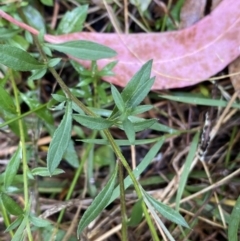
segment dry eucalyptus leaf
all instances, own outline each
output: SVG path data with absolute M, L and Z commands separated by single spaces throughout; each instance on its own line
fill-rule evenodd
M 180 19 L 180 29 L 181 29 L 192 26 L 194 24 L 204 17 L 205 6 L 206 4 L 206 0 L 185 0 L 185 1 L 181 10 Z
M 215 9 L 223 0 L 212 0 L 211 11 Z
M 160 89 L 179 88 L 196 84 L 209 78 L 219 72 L 235 59 L 239 56 L 240 22 L 240 1 L 230 0 L 223 0 L 213 12 L 191 27 L 177 31 L 161 33 L 118 34 L 112 33 L 98 33 L 80 32 L 59 36 L 45 35 L 45 40 L 52 43 L 58 43 L 77 40 L 88 40 L 103 44 L 115 50 L 119 54 L 111 59 L 100 60 L 98 64 L 100 68 L 104 66 L 111 61 L 118 60 L 118 63 L 114 69 L 115 76 L 105 77 L 104 80 L 120 86 L 125 86 L 130 79 L 140 68 L 144 63 L 153 58 L 153 64 L 152 75 L 157 77 L 152 89 Z M 0 16 L 24 29 L 37 35 L 38 31 L 29 26 L 18 21 L 1 10 L 0 11 Z M 89 62 L 77 60 L 88 68 Z

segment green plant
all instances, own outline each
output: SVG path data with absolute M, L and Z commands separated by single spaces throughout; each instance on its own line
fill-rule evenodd
M 103 131 L 106 139 L 112 147 L 118 159 L 118 164 L 108 183 L 95 199 L 80 221 L 78 228 L 78 236 L 89 223 L 100 214 L 102 210 L 106 207 L 111 199 L 116 181 L 117 173 L 120 172 L 120 193 L 123 211 L 124 209 L 124 186 L 121 166 L 123 165 L 126 169 L 130 177 L 136 191 L 139 199 L 143 199 L 143 210 L 149 224 L 154 240 L 158 240 L 157 236 L 144 203 L 147 199 L 147 206 L 155 213 L 153 207 L 163 215 L 178 224 L 188 227 L 187 223 L 184 220 L 177 212 L 151 198 L 142 189 L 140 185 L 108 129 L 113 125 L 124 130 L 128 138 L 129 144 L 135 145 L 135 133 L 151 127 L 157 122 L 153 119 L 147 120 L 136 118 L 133 116 L 150 109 L 152 106 L 143 106 L 139 105 L 148 93 L 153 83 L 154 78 L 150 78 L 151 61 L 145 64 L 142 68 L 132 79 L 120 94 L 115 86 L 111 86 L 111 90 L 115 106 L 110 114 L 106 119 L 100 116 L 80 102 L 69 88 L 64 83 L 51 65 L 53 61 L 47 60 L 44 54 L 44 62 L 39 62 L 26 52 L 16 47 L 6 45 L 2 45 L 1 50 L 4 54 L 4 58 L 0 59 L 1 63 L 15 70 L 23 70 L 28 71 L 36 69 L 44 70 L 48 68 L 50 72 L 54 75 L 63 91 L 62 95 L 56 94 L 53 95 L 55 102 L 58 102 L 58 110 L 62 109 L 65 113 L 59 126 L 54 132 L 50 145 L 47 158 L 47 168 L 37 168 L 30 170 L 27 165 L 27 161 L 25 156 L 24 169 L 24 177 L 25 208 L 22 210 L 13 200 L 9 195 L 8 187 L 10 186 L 18 170 L 20 159 L 24 160 L 21 154 L 25 146 L 21 146 L 11 160 L 5 173 L 4 186 L 1 195 L 2 209 L 18 217 L 16 221 L 7 230 L 18 227 L 16 232 L 13 237 L 19 237 L 17 233 L 24 233 L 23 230 L 27 229 L 29 239 L 32 240 L 30 225 L 34 225 L 38 227 L 42 227 L 49 224 L 47 222 L 31 215 L 29 208 L 30 204 L 28 194 L 29 177 L 50 175 L 57 175 L 63 171 L 57 169 L 69 144 L 72 125 L 72 118 L 82 125 L 96 131 Z M 94 61 L 101 58 L 102 56 L 99 50 L 103 48 L 104 57 L 111 57 L 114 51 L 90 42 L 83 42 L 85 54 L 85 58 Z M 7 114 L 16 108 L 8 93 L 2 87 L 1 94 L 7 97 L 1 106 Z M 71 54 L 73 48 L 81 46 L 81 41 L 68 44 L 68 49 L 63 49 L 67 54 Z M 126 213 L 122 212 L 124 239 L 127 239 Z M 101 77 L 96 67 L 96 62 L 93 62 L 92 69 L 95 69 L 93 79 Z M 21 118 L 19 120 L 19 129 L 23 130 Z M 88 47 L 93 53 L 88 55 Z M 94 56 L 94 47 L 98 50 Z M 55 48 L 54 44 L 46 46 Z M 57 50 L 61 51 L 61 47 L 57 46 Z M 12 71 L 8 72 L 12 77 Z M 21 138 L 25 138 L 22 132 Z M 6 214 L 5 220 L 9 220 Z M 26 141 L 21 140 L 22 144 Z M 19 98 L 17 93 L 16 98 Z
M 158 236 L 147 210 L 149 208 L 157 223 L 161 226 L 163 225 L 157 217 L 156 210 L 166 218 L 180 225 L 188 227 L 187 223 L 179 213 L 155 200 L 143 190 L 137 178 L 155 155 L 163 143 L 161 138 L 152 142 L 157 141 L 146 157 L 144 164 L 132 171 L 123 155 L 119 146 L 110 133 L 109 129 L 113 126 L 123 130 L 128 138 L 125 142 L 130 145 L 136 145 L 135 133 L 149 128 L 161 130 L 163 126 L 157 123 L 156 119 L 144 119 L 136 116 L 153 108 L 148 105 L 139 105 L 149 92 L 154 81 L 150 76 L 152 61 L 147 62 L 131 80 L 121 93 L 112 84 L 110 100 L 114 107 L 112 111 L 99 108 L 103 101 L 110 98 L 105 95 L 97 95 L 97 91 L 103 93 L 104 86 L 97 81 L 103 76 L 112 74 L 111 69 L 116 65 L 115 61 L 99 71 L 97 67 L 97 60 L 114 56 L 115 52 L 108 48 L 92 42 L 84 41 L 69 42 L 61 44 L 45 44 L 40 34 L 39 38 L 33 37 L 40 54 L 39 58 L 15 46 L 5 43 L 0 46 L 0 63 L 8 67 L 6 71 L 6 78 L 1 81 L 0 95 L 2 99 L 1 104 L 1 116 L 6 122 L 1 127 L 8 125 L 20 138 L 19 147 L 13 156 L 3 174 L 1 193 L 1 208 L 7 228 L 12 236 L 12 240 L 23 240 L 26 234 L 29 240 L 33 240 L 32 232 L 34 228 L 42 228 L 48 226 L 49 222 L 36 216 L 30 211 L 32 202 L 29 193 L 31 182 L 38 176 L 51 176 L 60 174 L 65 170 L 57 169 L 63 157 L 72 145 L 71 138 L 72 124 L 73 120 L 86 127 L 92 129 L 93 142 L 99 131 L 103 137 L 103 141 L 111 146 L 117 158 L 113 174 L 103 189 L 95 198 L 80 220 L 77 231 L 79 237 L 84 228 L 100 214 L 107 205 L 120 195 L 122 215 L 122 228 L 123 240 L 127 240 L 127 217 L 125 203 L 125 190 L 129 185 L 133 184 L 139 200 L 142 200 L 141 207 L 150 229 L 154 240 L 159 240 Z M 30 113 L 34 113 L 45 121 L 46 126 L 53 135 L 48 151 L 46 167 L 29 168 L 28 152 L 26 147 L 27 133 L 27 127 L 22 118 Z M 75 62 L 70 62 L 83 78 L 74 88 L 68 88 L 54 68 L 60 63 L 61 59 L 51 57 L 51 50 L 57 50 L 80 59 L 86 59 L 93 62 L 89 71 Z M 62 89 L 52 95 L 53 99 L 48 103 L 41 105 L 34 94 L 34 81 L 45 75 L 49 71 L 54 77 Z M 14 183 L 20 164 L 23 171 L 22 177 L 24 198 L 24 208 L 20 207 L 11 196 L 16 191 L 21 193 L 21 189 L 14 189 Z M 28 79 L 29 86 L 33 89 L 26 94 L 17 89 L 15 71 L 31 71 L 32 75 Z M 55 129 L 53 123 L 53 119 L 48 109 L 49 108 L 64 112 L 60 125 Z M 72 165 L 78 167 L 67 198 L 68 200 L 71 196 L 75 185 L 84 165 L 84 160 L 79 166 L 76 160 Z M 31 110 L 25 115 L 21 113 L 20 102 L 25 102 Z M 4 87 L 11 85 L 14 92 L 15 99 L 14 102 Z M 88 83 L 93 83 L 94 89 L 94 97 L 87 87 Z M 129 176 L 124 182 L 123 173 L 123 166 L 127 171 Z M 10 224 L 9 214 L 16 216 L 16 220 Z M 83 103 L 76 97 L 84 97 L 91 98 Z M 117 176 L 119 176 L 119 187 L 115 187 Z M 166 235 L 171 239 L 171 235 L 167 231 Z M 7 83 L 9 78 L 11 82 Z
M 199 141 L 199 133 L 196 129 L 189 131 L 177 131 L 161 124 L 155 119 L 143 118 L 153 105 L 140 105 L 149 92 L 154 81 L 150 76 L 152 61 L 145 63 L 139 71 L 135 74 L 122 91 L 116 87 L 101 81 L 104 77 L 113 75 L 113 68 L 118 62 L 114 61 L 99 70 L 99 60 L 114 57 L 116 53 L 110 48 L 88 41 L 75 41 L 58 44 L 45 43 L 44 38 L 47 26 L 40 13 L 31 5 L 22 1 L 15 5 L 10 4 L 3 7 L 6 12 L 11 13 L 27 21 L 34 19 L 33 26 L 41 31 L 37 37 L 17 29 L 2 20 L 0 31 L 0 66 L 2 74 L 0 81 L 0 116 L 3 121 L 0 125 L 0 135 L 9 133 L 13 136 L 19 138 L 19 144 L 0 177 L 0 211 L 5 223 L 6 230 L 14 240 L 36 240 L 36 236 L 41 240 L 69 240 L 74 241 L 83 237 L 85 228 L 113 205 L 115 200 L 120 198 L 122 233 L 121 240 L 128 240 L 128 230 L 146 220 L 153 240 L 159 240 L 160 229 L 171 240 L 175 240 L 175 223 L 187 229 L 181 228 L 180 239 L 186 239 L 191 230 L 188 225 L 192 228 L 200 219 L 192 221 L 186 220 L 178 213 L 186 211 L 189 203 L 180 206 L 184 198 L 196 194 L 200 186 L 188 184 L 190 176 L 196 183 L 207 176 L 201 172 L 190 172 L 196 155 Z M 191 132 L 195 132 L 183 167 L 175 177 L 171 172 L 163 177 L 158 175 L 139 181 L 140 176 L 148 168 L 167 138 Z M 208 92 L 204 95 L 193 92 L 181 92 L 173 91 L 166 95 L 149 94 L 153 98 L 192 104 L 222 107 L 226 107 L 229 102 L 219 99 L 210 99 Z M 65 14 L 54 33 L 61 34 L 81 31 L 87 15 L 87 5 L 82 5 Z M 77 202 L 79 207 L 86 194 L 93 199 L 86 212 L 76 213 L 75 218 L 81 218 L 73 231 L 76 235 L 69 235 L 61 226 L 62 222 L 66 222 L 65 208 L 71 206 L 75 198 L 81 196 Z M 177 177 L 178 184 L 176 194 L 169 202 L 176 206 L 176 210 L 150 195 L 145 186 L 149 184 L 166 184 L 166 179 L 174 181 Z M 222 214 L 214 205 L 210 204 L 203 209 L 209 212 L 213 209 L 216 220 L 228 220 L 228 240 L 237 240 L 239 219 L 238 208 L 240 204 L 238 199 L 230 217 L 226 213 Z M 133 147 L 146 144 L 152 145 L 137 167 L 132 170 L 126 160 L 121 147 L 126 146 Z M 41 214 L 35 204 L 38 195 L 44 194 L 57 199 L 66 189 L 65 203 L 58 204 Z M 40 100 L 40 88 L 44 79 L 53 77 L 60 87 L 54 90 L 50 100 Z M 46 157 L 38 155 L 37 145 L 40 128 L 52 137 Z M 54 57 L 58 52 L 89 61 L 90 65 L 89 70 L 74 60 L 65 62 L 63 57 Z M 226 168 L 229 166 L 232 146 L 237 135 L 237 126 L 232 133 L 225 164 Z M 71 166 L 74 173 L 72 180 L 59 182 L 63 173 L 68 174 L 70 168 L 64 168 L 63 159 Z M 157 138 L 137 139 L 138 132 L 151 129 Z M 136 193 L 131 214 L 125 201 L 125 194 Z M 143 20 L 148 28 L 146 6 L 137 5 Z M 93 182 L 96 174 L 102 170 L 107 170 L 104 181 Z M 113 138 L 114 130 L 125 132 L 126 139 Z M 65 71 L 65 66 L 75 73 L 62 79 L 60 73 Z M 195 200 L 201 208 L 210 196 L 208 192 L 201 200 Z M 162 21 L 162 28 L 172 28 L 166 16 Z M 45 218 L 60 211 L 56 221 L 52 222 Z M 179 1 L 172 13 L 178 15 L 183 1 Z M 172 223 L 166 228 L 159 214 Z M 82 189 L 78 188 L 78 181 L 84 177 L 85 183 Z M 76 152 L 75 145 L 81 143 L 82 153 Z M 53 5 L 53 1 L 41 0 L 44 5 Z M 169 117 L 162 109 L 158 109 L 162 116 Z M 239 103 L 233 103 L 233 108 L 239 108 Z M 16 12 L 18 4 L 21 8 Z M 73 132 L 77 139 L 72 138 Z M 234 163 L 230 169 L 235 168 Z M 60 123 L 56 128 L 56 122 Z

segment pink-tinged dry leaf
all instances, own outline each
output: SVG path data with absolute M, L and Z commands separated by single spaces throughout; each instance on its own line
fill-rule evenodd
M 153 66 L 152 75 L 156 76 L 156 80 L 152 89 L 161 89 L 176 88 L 193 85 L 207 79 L 217 73 L 239 56 L 240 36 L 240 1 L 230 0 L 223 0 L 213 12 L 191 27 L 178 31 L 162 33 L 145 33 L 122 35 L 115 34 L 91 33 L 84 32 L 58 36 L 45 35 L 45 40 L 52 43 L 58 43 L 76 40 L 89 40 L 106 45 L 117 51 L 118 55 L 114 58 L 110 60 L 103 60 L 99 61 L 99 66 L 102 67 L 114 59 L 119 61 L 114 70 L 116 76 L 110 77 L 104 79 L 119 86 L 125 86 L 127 82 L 140 68 L 144 63 L 150 59 L 154 59 Z M 0 10 L 0 16 L 37 35 L 36 30 L 24 24 L 20 23 L 5 13 Z M 89 63 L 81 61 L 86 67 Z
M 212 11 L 224 0 L 212 0 L 211 11 Z
M 185 0 L 185 1 L 181 9 L 180 18 L 180 29 L 183 29 L 191 26 L 197 22 L 204 17 L 204 14 L 206 3 L 207 0 L 197 0 L 199 1 L 193 0 Z

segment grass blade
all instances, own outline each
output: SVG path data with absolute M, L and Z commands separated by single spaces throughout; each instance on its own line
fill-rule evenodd
M 199 137 L 200 132 L 197 132 L 194 137 L 191 144 L 190 149 L 190 150 L 186 159 L 186 161 L 184 165 L 183 171 L 180 178 L 180 181 L 177 193 L 176 202 L 176 210 L 179 210 L 180 202 L 180 200 L 182 196 L 187 180 L 189 174 L 192 161 L 196 153 L 198 145 Z

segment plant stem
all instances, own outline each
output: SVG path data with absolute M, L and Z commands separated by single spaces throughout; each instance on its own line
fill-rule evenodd
M 19 120 L 27 116 L 40 110 L 46 107 L 47 106 L 47 102 L 46 104 L 41 105 L 36 108 L 24 113 L 19 115 L 16 117 L 10 119 L 10 120 L 3 122 L 5 123 L 0 124 L 0 128 L 1 128 L 10 124 L 14 122 L 15 121 Z
M 1 201 L 0 206 L 1 204 L 1 209 L 0 209 L 2 217 L 3 217 L 4 223 L 6 227 L 9 227 L 11 223 L 10 216 L 2 203 Z M 9 232 L 12 239 L 14 235 L 14 234 L 13 230 L 9 230 Z
M 122 163 L 118 160 L 117 160 L 119 168 L 118 166 L 119 173 L 118 171 L 118 175 L 119 177 L 120 195 L 121 213 L 122 225 L 122 239 L 123 241 L 127 241 L 128 240 L 127 225 L 127 216 L 126 209 L 125 194 L 124 181 L 123 168 Z
M 18 121 L 20 136 L 20 145 L 22 150 L 22 154 L 23 172 L 24 192 L 25 210 L 28 205 L 29 196 L 28 193 L 28 183 L 27 172 L 28 168 L 27 163 L 26 149 L 25 142 L 25 135 L 24 130 L 23 123 L 21 119 L 18 120 Z M 10 79 L 12 84 L 14 95 L 16 106 L 17 115 L 19 116 L 21 115 L 20 102 L 19 104 L 18 92 L 17 88 L 13 75 L 12 71 L 10 69 Z
M 28 207 L 29 205 L 28 180 L 28 175 L 27 177 L 28 170 L 27 157 L 25 141 L 25 136 L 23 123 L 22 119 L 20 119 L 18 120 L 20 139 L 20 144 L 22 151 L 22 158 L 23 170 L 23 174 L 24 194 L 24 206 L 25 212 Z M 19 99 L 18 95 L 18 91 L 13 75 L 12 71 L 10 69 L 10 79 L 12 84 L 14 95 L 16 106 L 16 110 L 18 117 L 21 116 L 21 111 Z M 26 227 L 27 227 L 28 239 L 29 241 L 33 241 L 33 240 L 30 228 L 29 222 L 27 222 Z

